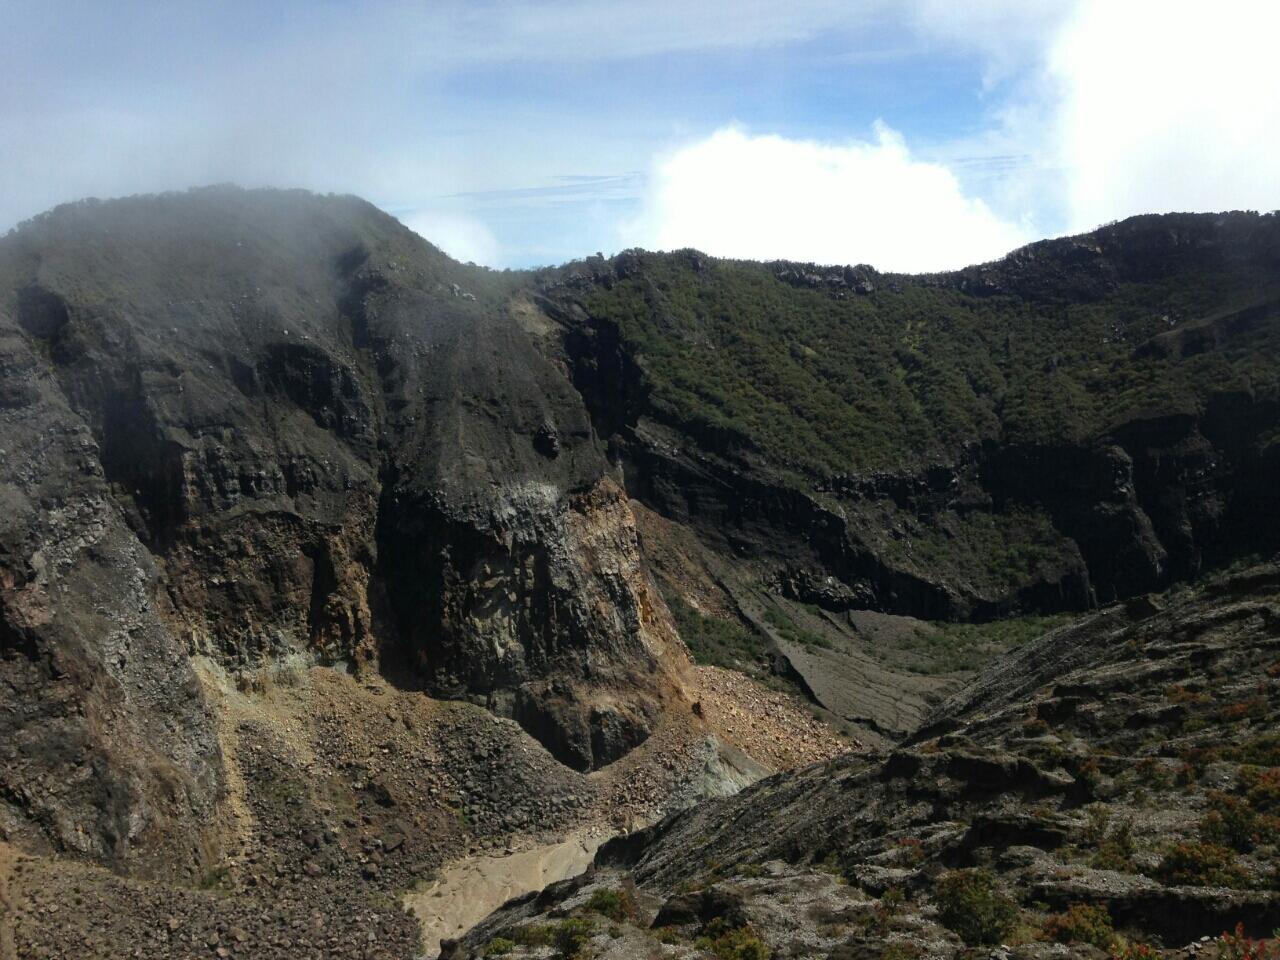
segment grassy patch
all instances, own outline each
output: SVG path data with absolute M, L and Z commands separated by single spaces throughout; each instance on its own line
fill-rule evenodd
M 1002 941 L 1013 929 L 1018 917 L 1018 907 L 1000 888 L 994 876 L 983 869 L 953 871 L 939 878 L 934 891 L 941 922 L 958 935 L 969 946 L 993 945 Z
M 778 607 L 771 605 L 765 609 L 765 619 L 777 632 L 783 639 L 790 643 L 812 649 L 830 649 L 832 645 L 824 636 L 800 626 Z
M 771 954 L 768 947 L 750 926 L 733 927 L 718 918 L 707 925 L 703 933 L 695 942 L 698 949 L 706 951 L 719 960 L 769 960 Z
M 1267 733 L 1255 737 L 1242 739 L 1238 742 L 1216 746 L 1195 748 L 1183 751 L 1183 758 L 1190 764 L 1200 767 L 1215 761 L 1227 761 L 1259 767 L 1280 767 L 1280 733 Z
M 908 668 L 920 673 L 933 674 L 976 670 L 997 654 L 1018 646 L 1072 619 L 1070 613 L 1061 615 L 1016 617 L 984 623 L 961 623 L 933 622 L 900 640 L 900 648 L 916 655 L 920 663 Z
M 595 932 L 595 922 L 589 918 L 579 918 L 571 917 L 561 921 L 555 926 L 552 943 L 562 960 L 575 960 L 583 955 L 588 942 Z
M 619 889 L 601 889 L 593 892 L 585 906 L 586 910 L 599 914 L 617 923 L 636 919 L 639 913 L 636 903 L 627 891 Z
M 665 597 L 679 632 L 695 661 L 700 664 L 741 670 L 745 665 L 757 665 L 766 656 L 768 648 L 765 640 L 742 623 L 705 615 L 676 595 L 672 594 Z
M 1045 939 L 1062 943 L 1087 943 L 1104 950 L 1110 947 L 1115 938 L 1112 920 L 1106 907 L 1073 902 L 1064 913 L 1050 915 L 1045 922 L 1042 931 Z
M 1243 869 L 1237 864 L 1235 853 L 1229 848 L 1217 844 L 1189 841 L 1174 845 L 1165 854 L 1156 870 L 1157 878 L 1167 885 L 1248 887 L 1248 879 Z
M 1258 816 L 1246 801 L 1219 791 L 1212 791 L 1208 794 L 1210 809 L 1200 822 L 1200 836 L 1206 843 L 1230 848 L 1240 852 L 1249 852 L 1259 840 L 1260 825 Z

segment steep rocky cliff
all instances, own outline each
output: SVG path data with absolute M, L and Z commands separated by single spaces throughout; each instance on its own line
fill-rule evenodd
M 698 575 L 660 573 L 672 607 L 752 631 L 818 701 L 845 719 L 900 734 L 921 718 L 917 710 L 885 710 L 877 701 L 911 704 L 921 686 L 859 665 L 886 646 L 858 623 L 860 610 L 933 621 L 976 620 L 1083 610 L 1169 585 L 1247 554 L 1267 555 L 1280 545 L 1280 364 L 1280 217 L 1239 213 L 1135 218 L 1083 236 L 1032 244 L 1001 261 L 945 275 L 886 275 L 869 268 L 721 261 L 692 251 L 593 258 L 540 274 L 519 316 L 573 378 L 634 499 L 696 537 L 702 549 Z M 651 559 L 674 552 L 664 526 L 653 525 L 642 539 Z
M 581 769 L 607 764 L 645 738 L 681 666 L 664 608 L 645 580 L 625 496 L 594 441 L 589 417 L 573 387 L 499 310 L 509 279 L 454 263 L 381 212 L 356 199 L 220 190 L 60 208 L 0 242 L 1 445 L 0 658 L 0 826 L 6 834 L 124 864 L 135 850 L 199 849 L 201 830 L 222 791 L 219 749 L 188 658 L 199 654 L 230 670 L 247 670 L 294 655 L 360 669 L 375 662 L 402 684 L 475 700 L 519 721 L 566 763 Z

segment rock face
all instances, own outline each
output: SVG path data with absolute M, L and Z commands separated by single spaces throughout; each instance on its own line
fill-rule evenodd
M 143 849 L 158 862 L 189 859 L 224 785 L 213 721 L 196 685 L 189 656 L 202 655 L 233 671 L 299 653 L 320 662 L 369 665 L 438 694 L 470 697 L 520 721 L 566 763 L 584 769 L 608 763 L 643 739 L 672 683 L 668 617 L 643 575 L 627 500 L 593 439 L 589 417 L 572 385 L 500 311 L 504 279 L 457 265 L 389 218 L 356 199 L 217 190 L 58 209 L 0 241 L 0 792 L 0 834 L 126 866 Z
M 795 687 L 885 742 L 909 733 L 959 676 L 910 678 L 883 654 L 915 638 L 921 619 L 990 619 L 1021 612 L 1082 611 L 1164 587 L 1209 565 L 1280 546 L 1278 345 L 1280 233 L 1274 216 L 1139 218 L 1081 238 L 1033 245 L 997 263 L 927 278 L 881 275 L 869 267 L 725 263 L 694 252 L 624 254 L 537 273 L 501 273 L 460 265 L 362 200 L 219 189 L 59 208 L 0 239 L 0 839 L 129 869 L 193 874 L 211 864 L 242 785 L 225 708 L 207 699 L 209 677 L 251 677 L 299 661 L 381 676 L 403 690 L 468 701 L 517 722 L 562 764 L 584 773 L 612 764 L 646 742 L 667 716 L 695 717 L 684 693 L 687 657 L 651 571 L 689 614 L 733 623 Z M 809 406 L 819 387 L 840 401 Z

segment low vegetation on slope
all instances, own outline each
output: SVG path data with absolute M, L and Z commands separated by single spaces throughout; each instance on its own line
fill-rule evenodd
M 716 260 L 693 251 L 595 258 L 536 275 L 534 299 L 563 332 L 558 351 L 628 478 L 629 491 L 662 515 L 690 524 L 723 555 L 759 558 L 795 588 L 788 595 L 842 609 L 873 609 L 927 619 L 964 620 L 1075 610 L 1167 586 L 1251 549 L 1269 551 L 1280 543 L 1268 492 L 1280 462 L 1280 216 L 1237 214 L 1136 217 L 1082 236 L 1032 244 L 997 262 L 947 274 L 904 276 L 851 267 Z
M 585 303 L 592 314 L 614 320 L 641 360 L 657 409 L 692 432 L 722 436 L 778 466 L 815 476 L 910 468 L 954 456 L 963 445 L 998 436 L 1029 443 L 1075 442 L 1141 413 L 1196 410 L 1212 392 L 1236 389 L 1275 395 L 1280 377 L 1280 294 L 1271 271 L 1259 271 L 1257 259 L 1277 256 L 1280 230 L 1273 217 L 1254 222 L 1241 214 L 1242 227 L 1265 235 L 1263 243 L 1241 261 L 1224 252 L 1182 270 L 1178 251 L 1149 269 L 1107 274 L 1107 285 L 1080 291 L 1068 284 L 1028 293 L 1016 272 L 1062 269 L 1062 258 L 1077 257 L 1064 268 L 1090 277 L 1111 270 L 1105 245 L 1121 243 L 1118 228 L 1077 242 L 1061 241 L 1033 245 L 994 267 L 988 285 L 965 284 L 963 276 L 893 276 L 859 268 L 867 293 L 849 288 L 840 269 L 714 260 L 698 254 L 625 254 L 620 282 L 593 288 Z M 1188 248 L 1198 244 L 1207 224 L 1192 218 L 1168 225 L 1170 232 L 1185 229 Z M 1223 350 L 1215 349 L 1215 324 L 1240 331 Z

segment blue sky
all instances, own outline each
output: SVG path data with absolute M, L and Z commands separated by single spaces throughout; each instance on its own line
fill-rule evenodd
M 750 0 L 596 0 L 385 2 L 4 2 L 5 31 L 0 34 L 0 230 L 59 202 L 224 182 L 358 193 L 391 212 L 454 255 L 495 266 L 529 266 L 629 247 L 697 246 L 713 254 L 872 263 L 885 269 L 938 269 L 991 258 L 1029 240 L 1148 210 L 1280 207 L 1280 179 L 1273 175 L 1280 107 L 1267 66 L 1280 18 L 1270 3 L 1222 0 L 1209 7 L 1179 0 L 966 0 L 795 0 L 787 5 Z

